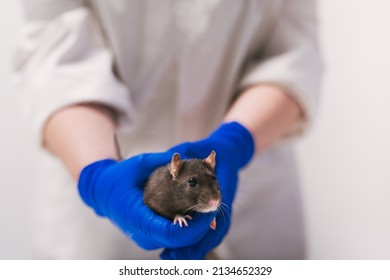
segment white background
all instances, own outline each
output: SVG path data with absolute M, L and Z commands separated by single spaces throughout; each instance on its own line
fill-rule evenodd
M 298 150 L 302 176 L 304 202 L 307 227 L 308 257 L 312 259 L 390 259 L 390 74 L 390 2 L 386 0 L 321 0 L 319 8 L 321 45 L 326 70 L 323 83 L 319 114 L 310 133 L 299 143 Z M 16 95 L 12 90 L 9 71 L 11 66 L 13 49 L 22 21 L 19 1 L 0 1 L 0 8 L 0 190 L 0 259 L 31 259 L 31 245 L 29 240 L 31 200 L 36 151 L 27 127 L 20 115 Z

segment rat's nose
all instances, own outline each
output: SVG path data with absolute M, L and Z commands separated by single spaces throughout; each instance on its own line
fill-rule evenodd
M 219 199 L 210 199 L 210 203 L 209 201 L 210 206 L 216 209 L 218 208 L 220 201 Z

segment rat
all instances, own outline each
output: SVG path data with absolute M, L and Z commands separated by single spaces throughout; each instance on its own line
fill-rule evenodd
M 179 154 L 175 153 L 172 157 L 171 162 L 164 166 L 158 168 L 151 174 L 146 183 L 144 190 L 144 203 L 158 214 L 168 219 L 172 220 L 175 225 L 178 223 L 181 228 L 183 225 L 188 226 L 187 219 L 192 219 L 192 215 L 197 212 L 205 213 L 218 210 L 221 204 L 221 194 L 218 182 L 214 172 L 216 161 L 216 154 L 213 150 L 208 157 L 204 159 L 190 159 L 182 160 Z M 210 224 L 211 229 L 216 229 L 216 218 Z

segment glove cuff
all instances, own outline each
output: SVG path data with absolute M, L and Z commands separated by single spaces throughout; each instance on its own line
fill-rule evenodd
M 101 216 L 105 215 L 96 202 L 95 195 L 95 188 L 96 182 L 102 171 L 111 165 L 116 163 L 116 161 L 112 159 L 104 159 L 90 164 L 83 168 L 80 174 L 78 182 L 78 190 L 81 197 L 84 202 L 89 206 L 95 210 L 96 214 Z
M 254 140 L 252 135 L 249 130 L 238 122 L 223 123 L 219 128 L 212 133 L 210 137 L 213 138 L 220 139 L 223 141 L 230 142 L 230 148 L 235 151 L 238 156 L 238 167 L 241 168 L 250 162 L 254 154 L 255 149 Z

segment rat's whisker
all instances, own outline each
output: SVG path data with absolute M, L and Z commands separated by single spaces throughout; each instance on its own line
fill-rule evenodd
M 224 221 L 226 219 L 225 214 L 221 205 L 218 207 L 218 212 L 222 214 L 221 215 Z
M 187 211 L 184 212 L 195 211 L 201 212 L 199 210 L 200 206 L 199 203 L 197 204 L 192 206 L 185 210 Z
M 228 208 L 230 207 L 225 203 L 223 202 L 219 203 L 223 206 L 227 207 Z
M 227 204 L 223 203 L 221 203 L 220 207 L 221 211 L 223 214 L 224 218 L 226 218 L 225 213 L 227 214 L 228 218 L 232 218 L 231 217 L 230 211 L 228 211 L 229 207 Z
M 230 208 L 227 204 L 223 203 L 221 203 L 220 207 L 226 211 L 228 211 L 229 207 Z

